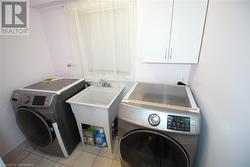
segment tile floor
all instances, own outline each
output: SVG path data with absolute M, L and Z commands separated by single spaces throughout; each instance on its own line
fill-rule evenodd
M 8 167 L 9 166 L 25 166 L 46 167 L 120 167 L 119 154 L 118 144 L 117 140 L 113 142 L 113 154 L 110 153 L 107 147 L 103 148 L 98 148 L 100 147 L 86 145 L 86 146 L 82 147 L 80 143 L 73 152 L 68 158 L 62 158 L 49 155 L 42 153 L 37 150 L 33 150 L 31 147 L 27 148 L 10 163 L 5 165 Z

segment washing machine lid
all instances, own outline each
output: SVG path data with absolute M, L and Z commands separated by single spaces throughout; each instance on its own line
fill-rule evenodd
M 79 79 L 72 79 L 64 78 L 60 79 L 52 78 L 51 79 L 47 79 L 37 83 L 33 84 L 24 88 L 28 89 L 45 90 L 52 91 L 58 91 L 67 86 L 73 83 Z
M 190 88 L 186 86 L 172 85 L 168 84 L 164 84 L 146 83 L 139 82 L 134 85 L 130 91 L 125 97 L 122 102 L 138 105 L 143 106 L 150 106 L 162 108 L 168 108 L 172 109 L 188 111 L 199 112 L 199 109 L 196 104 L 192 94 Z
M 31 85 L 21 89 L 22 90 L 28 90 L 33 91 L 46 92 L 59 94 L 64 91 L 78 83 L 84 81 L 84 79 L 65 78 L 49 78 L 37 83 Z

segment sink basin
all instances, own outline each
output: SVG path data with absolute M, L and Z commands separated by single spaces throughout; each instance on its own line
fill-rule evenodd
M 109 108 L 113 102 L 121 92 L 122 92 L 123 88 L 112 88 L 100 87 L 90 86 L 73 97 L 66 101 L 71 104 L 76 104 L 92 106 L 96 107 Z
M 119 105 L 122 99 L 122 94 L 123 88 L 119 87 L 110 88 L 90 86 L 77 94 L 65 102 L 70 104 L 76 119 L 79 132 L 81 137 L 82 143 L 84 146 L 84 139 L 82 127 L 82 124 L 95 125 L 93 126 L 103 127 L 105 132 L 108 148 L 112 154 L 112 144 L 111 140 L 112 136 L 112 124 L 116 117 L 118 113 Z

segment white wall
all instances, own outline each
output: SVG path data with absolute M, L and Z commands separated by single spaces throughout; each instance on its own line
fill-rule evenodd
M 53 65 L 55 67 L 55 71 L 56 75 L 63 76 L 71 76 L 75 73 L 80 73 L 73 71 L 81 67 L 73 67 L 71 68 L 67 67 L 68 62 L 74 64 L 74 57 L 77 57 L 78 52 L 72 46 L 72 42 L 68 33 L 70 28 L 67 25 L 67 18 L 66 9 L 61 5 L 52 7 L 40 9 L 41 14 L 46 33 L 48 40 L 48 44 L 49 44 L 52 57 Z M 141 59 L 139 51 L 135 59 L 135 68 L 134 66 L 135 80 L 138 81 L 152 82 L 167 83 L 176 83 L 177 79 L 182 80 L 187 83 L 189 78 L 190 65 L 180 64 L 179 65 L 173 64 L 143 64 Z
M 72 68 L 67 67 L 67 64 L 73 64 L 73 57 L 75 53 L 72 50 L 72 43 L 71 39 L 69 35 L 69 27 L 66 25 L 68 24 L 67 19 L 63 5 L 57 5 L 59 6 L 44 8 L 40 9 L 41 16 L 45 31 L 46 36 L 48 40 L 49 50 L 50 48 L 51 57 L 54 69 L 55 69 L 55 74 L 58 76 L 66 76 L 68 77 L 73 75 Z
M 174 84 L 178 82 L 176 81 L 182 81 L 186 83 L 189 83 L 189 77 L 190 69 L 191 65 L 181 64 L 148 64 L 142 63 L 142 60 L 139 55 L 138 55 L 136 59 L 135 70 L 135 80 L 138 81 L 148 82 L 163 83 L 169 83 Z
M 192 68 L 192 80 L 191 84 L 194 94 L 202 112 L 202 125 L 201 136 L 196 159 L 196 167 L 245 167 L 250 166 L 250 121 L 249 78 L 249 46 L 250 34 L 249 1 L 222 1 L 210 0 L 206 26 L 199 65 Z
M 18 128 L 16 124 L 15 117 L 11 107 L 10 100 L 10 96 L 13 90 L 18 88 L 23 87 L 38 81 L 54 75 L 54 71 L 51 63 L 49 51 L 43 28 L 41 21 L 40 15 L 37 11 L 32 9 L 30 12 L 30 29 L 31 27 L 30 35 L 26 36 L 0 36 L 0 103 L 0 157 L 6 154 L 24 140 L 24 137 Z

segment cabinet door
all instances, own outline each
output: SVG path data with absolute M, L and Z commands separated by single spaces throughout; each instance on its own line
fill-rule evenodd
M 171 27 L 172 9 L 173 1 L 171 0 L 142 0 L 138 6 L 141 10 L 138 21 L 140 19 L 142 20 L 141 25 L 140 23 L 141 28 L 139 29 L 141 32 L 141 49 L 143 57 L 143 61 L 146 62 L 162 62 L 166 61 L 166 57 L 168 56 L 169 47 L 170 31 Z
M 168 61 L 172 63 L 198 63 L 200 49 L 202 38 L 206 12 L 207 6 L 207 0 L 175 0 L 173 7 L 173 14 L 172 29 L 170 47 L 169 57 Z

